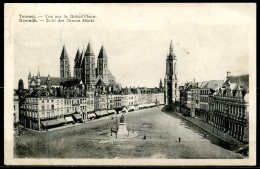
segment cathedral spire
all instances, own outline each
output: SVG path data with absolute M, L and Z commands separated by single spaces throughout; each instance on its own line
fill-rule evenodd
M 90 41 L 89 39 L 88 45 L 86 50 L 85 55 L 90 56 L 94 56 L 93 49 L 92 51 L 92 46 Z
M 60 59 L 64 59 L 68 58 L 68 55 L 64 44 L 62 51 L 60 58 Z
M 40 78 L 40 74 L 39 69 L 38 67 L 37 78 Z
M 80 67 L 82 67 L 84 57 L 85 51 L 85 46 L 83 44 L 83 47 L 80 58 L 79 63 L 80 63 Z
M 31 73 L 29 68 L 29 72 L 28 79 L 31 79 Z
M 102 44 L 98 57 L 99 58 L 107 58 L 107 57 L 103 44 Z
M 80 54 L 81 56 L 80 51 L 78 47 L 74 61 L 76 62 L 77 61 L 80 59 Z

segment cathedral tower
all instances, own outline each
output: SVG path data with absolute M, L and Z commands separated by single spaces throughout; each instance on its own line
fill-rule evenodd
M 81 54 L 79 49 L 78 48 L 74 61 L 74 77 L 80 79 L 81 79 L 81 64 L 82 54 Z
M 70 66 L 68 55 L 66 49 L 64 44 L 60 58 L 60 77 L 64 78 L 68 78 L 71 77 Z
M 108 84 L 109 78 L 108 63 L 108 59 L 103 45 L 102 45 L 98 56 L 97 65 L 97 76 L 100 76 L 105 83 L 106 84 Z
M 89 42 L 85 53 L 84 58 L 82 62 L 82 80 L 85 85 L 87 88 L 88 90 L 89 88 L 93 89 L 95 85 L 96 79 L 95 59 L 95 57 L 92 48 L 91 43 Z
M 177 61 L 176 56 L 173 50 L 173 48 L 172 41 L 171 41 L 169 50 L 169 54 L 167 56 L 166 63 L 166 67 L 165 84 L 164 82 L 165 88 L 165 101 L 166 105 L 170 105 L 174 103 L 175 103 L 178 98 L 178 94 L 177 79 L 176 63 Z

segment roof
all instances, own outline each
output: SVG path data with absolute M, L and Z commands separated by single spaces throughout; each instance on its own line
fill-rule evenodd
M 36 89 L 38 90 L 35 90 L 31 93 L 30 93 L 29 97 L 33 97 L 46 96 L 50 97 L 53 96 L 55 97 L 55 92 L 53 91 L 49 91 L 41 89 Z
M 107 56 L 104 48 L 102 44 L 98 57 L 99 58 L 107 58 Z
M 57 85 L 57 86 L 61 85 L 61 82 L 66 82 L 64 81 L 75 79 L 75 78 L 70 77 L 72 78 L 68 78 L 54 77 L 50 77 L 51 84 L 53 85 Z M 48 77 L 44 76 L 41 76 L 41 80 L 40 84 L 42 85 L 46 85 L 46 82 Z
M 61 59 L 67 59 L 68 57 L 68 55 L 66 49 L 64 44 L 60 58 Z
M 85 53 L 84 48 L 81 53 L 81 55 L 79 61 L 79 65 L 78 66 L 79 68 L 82 67 L 84 55 L 84 51 Z
M 91 44 L 89 41 L 85 54 L 85 55 L 90 56 L 94 56 L 94 55 Z
M 80 58 L 81 52 L 80 54 L 79 47 L 76 53 L 76 55 L 74 61 L 78 61 Z
M 239 87 L 241 86 L 244 87 L 247 91 L 249 87 L 249 74 L 245 74 L 247 75 L 232 76 L 231 76 L 227 79 L 229 82 L 230 83 L 237 83 L 238 88 Z
M 102 79 L 99 79 L 97 83 L 96 82 L 96 86 L 106 86 L 106 85 Z
M 225 80 L 211 80 L 209 81 L 203 81 L 199 87 L 201 88 L 214 89 L 215 89 L 223 85 L 224 81 Z
M 77 79 L 71 79 L 67 80 L 63 82 L 61 82 L 64 87 L 71 87 L 76 86 L 80 84 L 81 80 Z
M 169 53 L 167 57 L 167 59 L 174 59 L 175 57 L 175 55 L 173 50 L 172 39 L 171 41 L 169 51 Z
M 75 63 L 74 67 L 76 68 L 80 68 L 81 67 L 81 63 L 82 55 L 80 51 L 79 50 L 78 48 L 74 61 Z
M 109 83 L 112 85 L 116 84 L 115 78 L 111 72 L 110 71 L 109 69 L 108 71 Z
M 105 82 L 101 79 L 100 78 L 96 84 L 98 86 L 106 86 Z
M 187 90 L 191 90 L 190 89 L 198 86 L 198 82 L 188 82 L 184 84 L 183 89 L 187 91 Z

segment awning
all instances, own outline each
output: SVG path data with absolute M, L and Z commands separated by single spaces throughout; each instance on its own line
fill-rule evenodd
M 88 118 L 94 118 L 92 117 L 96 118 L 96 115 L 93 113 L 89 113 L 88 116 Z
M 121 110 L 124 111 L 128 111 L 126 107 L 125 107 Z
M 128 110 L 135 110 L 135 106 L 129 106 Z
M 108 114 L 116 114 L 116 111 L 113 109 L 109 110 L 107 110 L 108 112 Z
M 65 118 L 66 122 L 74 122 L 73 118 L 70 116 L 66 117 Z
M 102 110 L 94 112 L 99 116 L 103 116 L 108 114 L 107 110 Z
M 63 118 L 59 118 L 56 120 L 60 123 L 65 123 L 67 121 Z
M 41 121 L 44 127 L 45 126 L 52 126 L 60 124 L 58 120 L 54 119 L 52 120 Z
M 147 108 L 149 105 L 148 104 L 144 104 L 143 107 L 143 108 Z
M 156 104 L 155 103 L 151 103 L 150 106 L 156 106 Z
M 81 119 L 82 119 L 82 118 L 81 114 L 73 114 L 74 118 L 78 120 Z
M 143 108 L 143 105 L 138 105 L 139 108 Z

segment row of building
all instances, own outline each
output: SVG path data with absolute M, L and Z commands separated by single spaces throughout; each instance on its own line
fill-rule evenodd
M 19 80 L 18 89 L 16 92 L 19 98 L 15 100 L 15 113 L 16 117 L 15 124 L 19 124 L 25 127 L 33 129 L 40 130 L 48 125 L 53 125 L 54 127 L 56 123 L 63 123 L 70 120 L 76 121 L 82 119 L 82 121 L 88 119 L 88 115 L 92 117 L 94 112 L 97 115 L 107 114 L 106 112 L 118 112 L 123 110 L 127 111 L 137 109 L 151 105 L 157 105 L 164 104 L 164 88 L 161 80 L 158 87 L 152 88 L 139 87 L 137 88 L 122 88 L 120 84 L 116 82 L 115 78 L 109 70 L 108 59 L 104 46 L 102 45 L 97 58 L 97 66 L 95 62 L 95 55 L 93 51 L 91 43 L 89 42 L 86 49 L 77 50 L 74 61 L 74 77 L 71 76 L 70 63 L 67 51 L 65 45 L 63 46 L 60 57 L 60 77 L 41 76 L 39 69 L 36 76 L 32 75 L 30 70 L 28 76 L 28 90 L 23 89 L 23 80 Z
M 242 142 L 248 142 L 248 131 L 249 114 L 248 110 L 249 104 L 249 75 L 230 76 L 228 72 L 225 80 L 217 80 L 205 81 L 201 83 L 197 82 L 191 82 L 187 83 L 183 86 L 180 86 L 180 110 L 185 116 L 189 116 L 200 119 L 210 124 L 215 128 L 221 131 L 226 133 Z
M 31 93 L 27 95 L 20 102 L 15 101 L 17 108 L 18 106 L 15 118 L 16 122 L 25 127 L 36 130 L 40 130 L 44 129 L 48 127 L 56 126 L 58 120 L 61 123 L 66 123 L 66 119 L 73 119 L 73 121 L 78 121 L 82 122 L 89 119 L 88 115 L 91 117 L 93 113 L 98 116 L 102 116 L 102 113 L 107 112 L 118 113 L 123 110 L 127 111 L 139 109 L 143 106 L 148 104 L 155 103 L 152 105 L 157 105 L 164 104 L 164 94 L 162 90 L 157 89 L 157 91 L 149 92 L 144 92 L 139 87 L 137 93 L 132 93 L 132 92 L 121 94 L 115 94 L 111 92 L 103 93 L 97 93 L 92 91 L 88 91 L 85 96 L 75 95 L 70 96 L 62 95 L 57 94 L 56 88 L 52 88 L 46 89 L 35 90 Z M 56 123 L 53 124 L 53 120 L 56 120 Z M 149 88 L 148 91 L 152 91 Z

